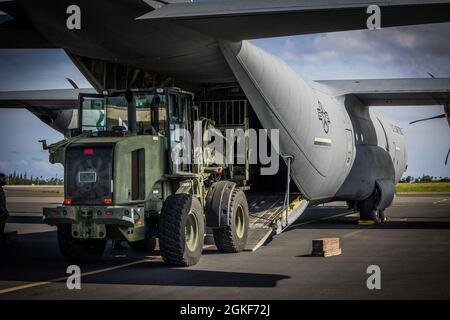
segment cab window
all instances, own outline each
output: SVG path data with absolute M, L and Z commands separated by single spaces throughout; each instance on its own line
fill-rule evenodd
M 82 104 L 82 131 L 102 131 L 106 130 L 105 102 L 103 98 L 93 97 L 83 97 Z
M 136 126 L 138 134 L 165 135 L 165 128 L 167 120 L 164 95 L 154 94 L 134 94 L 134 102 L 136 106 Z M 107 131 L 112 131 L 116 127 L 123 127 L 128 130 L 128 104 L 124 96 L 122 95 L 115 97 L 110 97 L 106 98 Z

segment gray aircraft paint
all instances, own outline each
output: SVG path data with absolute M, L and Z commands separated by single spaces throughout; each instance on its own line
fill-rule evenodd
M 340 96 L 335 98 L 319 90 L 315 90 L 283 61 L 248 42 L 244 41 L 240 43 L 222 43 L 221 47 L 230 66 L 264 127 L 268 129 L 276 128 L 280 129 L 280 154 L 293 155 L 292 178 L 307 199 L 315 201 L 343 197 L 363 199 L 373 193 L 376 179 L 391 179 L 393 183 L 399 180 L 405 169 L 406 155 L 398 151 L 405 149 L 404 141 L 392 131 L 393 122 L 378 114 L 377 120 L 378 126 L 374 125 L 373 117 L 377 117 L 376 112 L 372 117 L 368 107 L 362 104 L 356 97 L 349 95 Z M 324 128 L 323 121 L 319 119 L 318 108 L 322 107 L 328 114 L 330 120 L 328 133 Z M 363 189 L 357 188 L 364 176 L 368 176 Z M 325 145 L 315 143 L 318 139 L 332 142 Z M 373 167 L 377 168 L 371 176 L 366 173 Z M 384 149 L 388 145 L 392 155 Z M 387 130 L 383 131 L 380 121 Z

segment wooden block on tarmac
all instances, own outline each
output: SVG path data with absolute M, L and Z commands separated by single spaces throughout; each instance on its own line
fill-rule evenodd
M 314 239 L 312 242 L 313 253 L 315 251 L 327 251 L 337 249 L 341 248 L 340 247 L 340 239 L 337 237 L 328 237 L 326 238 Z
M 371 220 L 358 220 L 358 225 L 374 225 L 375 223 L 375 221 Z
M 343 252 L 342 251 L 340 247 L 340 239 L 337 237 L 329 237 L 325 238 L 315 239 L 312 242 L 312 256 L 321 257 L 327 257 L 339 255 Z
M 340 255 L 342 252 L 341 248 L 336 248 L 338 249 L 334 249 L 325 251 L 313 251 L 312 256 L 319 257 L 328 257 Z

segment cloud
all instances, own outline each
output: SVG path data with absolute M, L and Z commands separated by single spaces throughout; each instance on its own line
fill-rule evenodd
M 396 77 L 428 77 L 427 71 L 438 77 L 445 77 L 450 76 L 450 40 L 450 23 L 402 27 L 398 28 L 386 28 L 374 31 L 364 30 L 331 33 L 260 40 L 254 42 L 283 59 L 305 77 L 311 79 L 332 79 Z
M 52 165 L 48 163 L 48 152 L 42 150 L 41 146 L 37 141 L 41 139 L 46 139 L 50 142 L 55 142 L 62 139 L 62 135 L 49 127 L 43 123 L 27 110 L 19 109 L 0 109 L 0 172 L 12 173 L 14 171 L 35 176 L 43 176 L 47 178 L 55 177 L 55 175 L 62 176 L 63 170 L 61 165 Z
M 2 49 L 0 52 L 0 91 L 25 90 L 56 89 L 71 88 L 71 86 L 65 78 L 68 77 L 72 79 L 77 83 L 79 87 L 92 87 L 79 70 L 75 68 L 72 62 L 63 50 L 59 49 Z
M 51 178 L 56 176 L 61 177 L 63 176 L 63 169 L 62 165 L 58 164 L 51 164 L 47 162 L 39 161 L 41 162 L 22 160 L 18 162 L 16 161 L 8 161 L 0 160 L 0 172 L 7 174 L 15 172 L 24 174 L 25 172 L 29 176 L 35 176 L 33 177 L 42 176 L 45 178 Z

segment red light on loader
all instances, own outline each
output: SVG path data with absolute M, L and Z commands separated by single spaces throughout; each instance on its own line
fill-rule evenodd
M 54 210 L 51 212 L 53 216 L 58 216 L 59 215 L 59 211 L 55 210 Z
M 85 148 L 83 152 L 84 154 L 85 155 L 93 155 L 94 151 L 94 149 L 90 148 L 86 148 L 86 150 Z
M 107 211 L 106 210 L 105 215 L 112 216 L 113 214 L 113 212 L 111 211 Z
M 68 198 L 64 200 L 63 204 L 66 205 L 72 205 L 72 199 Z
M 103 204 L 106 205 L 112 205 L 113 202 L 111 198 L 106 198 L 104 199 L 103 200 Z

